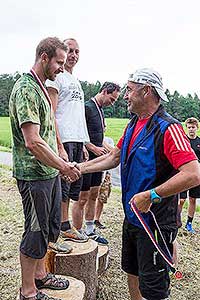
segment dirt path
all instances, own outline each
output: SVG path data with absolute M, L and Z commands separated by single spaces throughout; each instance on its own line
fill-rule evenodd
M 16 299 L 16 295 L 20 284 L 20 272 L 18 256 L 18 251 L 20 239 L 23 229 L 23 218 L 20 198 L 10 173 L 0 170 L 0 300 L 12 300 Z M 105 207 L 105 211 L 103 216 L 103 220 L 107 225 L 108 229 L 101 232 L 104 236 L 108 238 L 110 242 L 110 267 L 106 273 L 99 281 L 99 294 L 97 299 L 102 300 L 130 300 L 128 294 L 125 274 L 121 271 L 120 264 L 121 232 L 121 226 L 123 218 L 123 214 L 120 199 L 120 192 L 114 191 L 108 203 Z M 179 233 L 178 239 L 180 246 L 180 257 L 179 268 L 183 271 L 184 279 L 180 281 L 176 281 L 172 278 L 172 293 L 171 300 L 200 300 L 200 235 L 188 235 L 182 228 Z M 196 214 L 194 227 L 198 228 L 200 224 L 200 216 Z

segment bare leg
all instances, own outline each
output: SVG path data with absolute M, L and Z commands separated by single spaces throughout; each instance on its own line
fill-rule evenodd
M 72 210 L 72 219 L 73 225 L 74 225 L 76 229 L 80 230 L 81 229 L 83 224 L 83 220 L 84 208 L 87 201 L 89 199 L 90 191 L 83 191 L 80 193 L 79 200 L 73 203 Z
M 133 275 L 129 274 L 128 275 L 128 284 L 130 296 L 131 296 L 131 300 L 142 300 L 142 296 L 139 289 L 139 283 L 138 276 Z
M 21 292 L 23 296 L 28 297 L 32 297 L 36 295 L 37 291 L 36 292 L 35 279 L 35 273 L 38 260 L 24 255 L 21 252 L 20 254 L 21 271 L 22 279 L 22 285 Z
M 181 214 L 183 206 L 186 200 L 187 199 L 181 199 L 180 198 L 178 207 L 180 214 Z
M 85 207 L 85 219 L 88 220 L 94 220 L 95 211 L 96 201 L 98 194 L 99 190 L 99 186 L 95 187 L 91 187 L 90 189 L 90 192 L 88 200 Z
M 98 200 L 97 198 L 95 211 L 95 215 L 94 219 L 100 221 L 100 219 L 103 209 L 104 204 L 100 201 L 99 202 L 99 198 Z
M 41 279 L 45 278 L 47 274 L 45 266 L 45 257 L 41 259 L 40 260 L 39 258 L 36 266 L 35 277 L 37 279 Z
M 195 213 L 196 207 L 196 198 L 189 197 L 189 201 L 188 214 L 189 217 L 193 218 Z
M 69 220 L 69 200 L 65 201 L 67 202 L 63 202 L 62 200 L 61 205 L 61 222 L 65 222 Z

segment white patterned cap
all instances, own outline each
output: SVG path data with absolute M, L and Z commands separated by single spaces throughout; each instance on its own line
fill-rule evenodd
M 169 102 L 169 101 L 166 95 L 163 87 L 162 78 L 159 73 L 152 69 L 147 68 L 143 68 L 135 71 L 135 73 L 129 75 L 128 81 L 130 81 L 136 83 L 147 84 L 153 87 L 154 87 L 161 99 L 167 102 Z

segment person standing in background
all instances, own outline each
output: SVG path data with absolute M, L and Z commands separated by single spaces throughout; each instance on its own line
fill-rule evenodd
M 114 104 L 118 97 L 120 93 L 120 86 L 114 83 L 110 82 L 105 82 L 101 87 L 98 93 L 92 98 L 85 103 L 85 109 L 87 126 L 90 139 L 90 143 L 86 143 L 86 147 L 89 153 L 89 160 L 92 160 L 97 157 L 102 156 L 109 152 L 110 150 L 109 146 L 105 147 L 103 143 L 105 128 L 105 120 L 103 112 L 103 108 Z M 85 213 L 85 221 L 86 227 L 85 231 L 87 236 L 95 240 L 99 243 L 103 244 L 107 244 L 108 242 L 105 238 L 99 235 L 95 230 L 94 218 L 95 216 L 95 208 L 100 186 L 102 181 L 102 172 L 98 172 L 94 174 L 87 174 L 83 176 L 83 183 L 80 194 L 79 201 L 75 203 L 75 208 L 73 211 L 74 226 L 80 230 L 83 224 L 83 217 Z
M 178 225 L 180 228 L 182 224 L 181 219 L 181 214 L 183 206 L 187 197 L 188 191 L 189 193 L 189 199 L 188 214 L 187 221 L 185 227 L 187 231 L 191 233 L 195 233 L 195 231 L 192 226 L 192 224 L 196 208 L 196 198 L 200 198 L 200 185 L 190 189 L 181 193 L 180 194 L 179 204 L 178 211 L 178 218 L 177 223 L 178 221 Z M 189 117 L 185 122 L 188 137 L 192 148 L 197 156 L 199 163 L 200 161 L 200 139 L 197 135 L 197 131 L 199 127 L 199 122 L 196 118 L 192 117 Z
M 85 118 L 84 95 L 80 83 L 73 74 L 73 70 L 79 59 L 79 54 L 80 52 L 78 43 L 74 38 L 70 38 L 63 41 L 68 48 L 68 52 L 64 72 L 58 75 L 55 81 L 46 80 L 46 83 L 50 97 L 51 98 L 57 125 L 57 138 L 59 153 L 60 157 L 67 161 L 74 162 L 72 161 L 81 162 L 83 159 L 83 152 L 84 144 L 90 142 Z M 69 219 L 69 202 L 71 198 L 74 201 L 78 201 L 82 182 L 82 176 L 77 182 L 69 183 L 62 179 L 61 181 L 62 189 L 61 222 L 61 235 L 66 240 L 72 240 L 78 242 L 86 242 L 88 239 L 82 230 L 78 230 L 73 226 L 71 226 Z M 74 204 L 73 202 L 72 211 L 74 210 Z M 74 223 L 73 216 L 72 214 L 72 223 Z

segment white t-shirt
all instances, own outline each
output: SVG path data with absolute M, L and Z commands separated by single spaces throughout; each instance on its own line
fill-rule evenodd
M 80 142 L 87 143 L 90 141 L 89 138 L 85 116 L 84 94 L 82 89 L 80 83 L 73 75 L 66 71 L 63 73 L 59 73 L 56 77 L 55 81 L 46 80 L 46 86 L 54 88 L 58 91 L 58 103 L 55 115 L 57 121 L 59 132 L 61 139 L 62 143 L 69 142 Z

